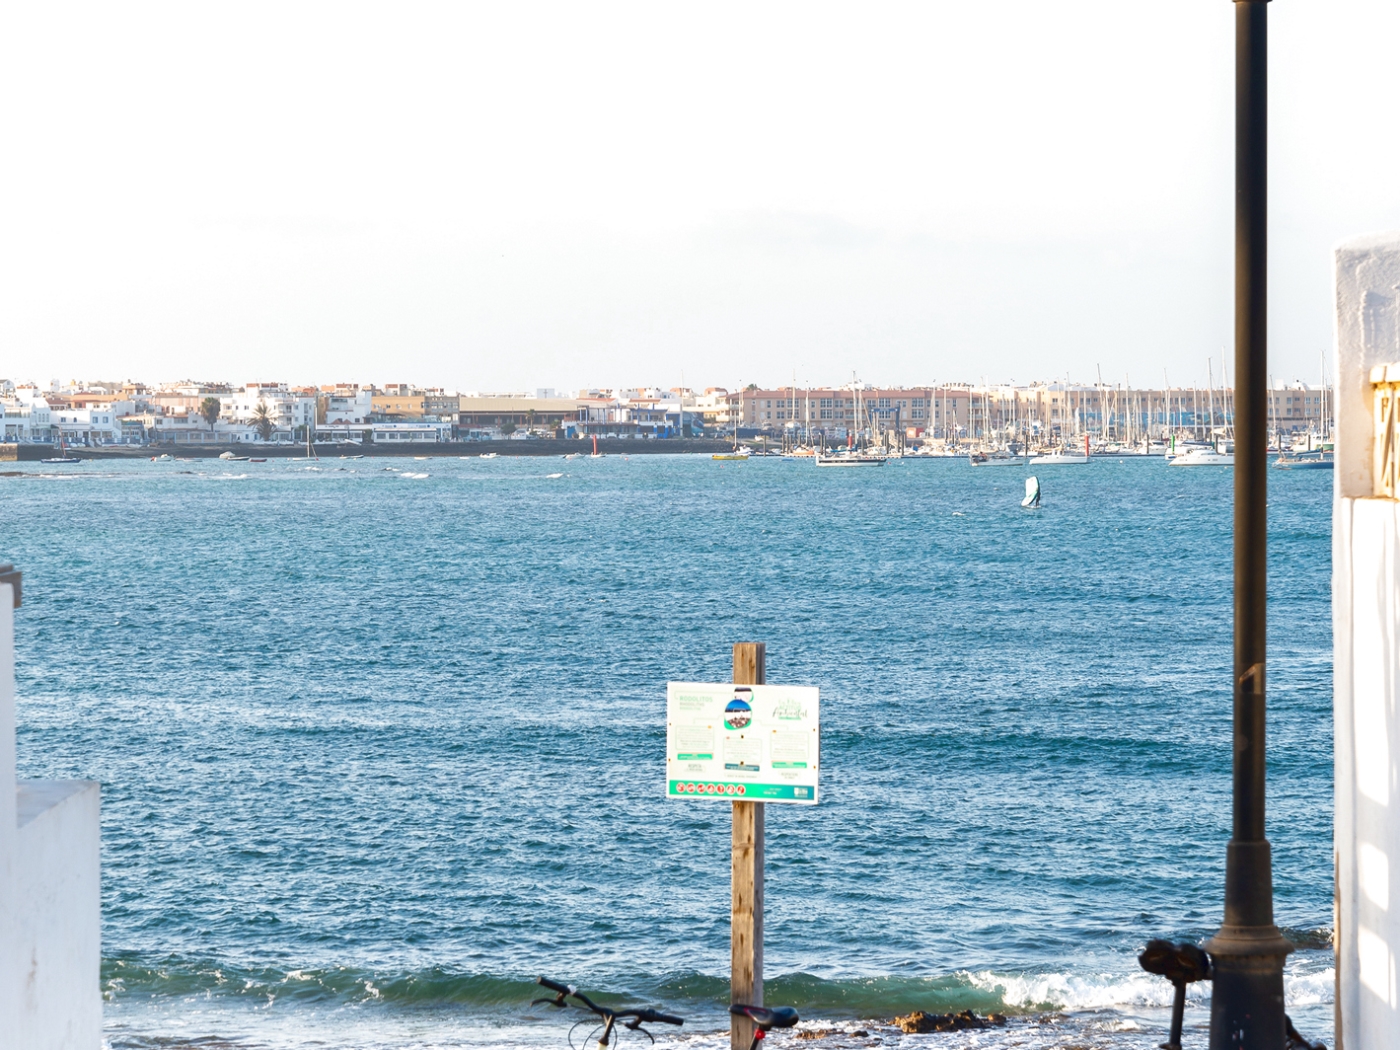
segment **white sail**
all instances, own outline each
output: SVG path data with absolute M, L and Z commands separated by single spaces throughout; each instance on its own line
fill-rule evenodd
M 1025 488 L 1025 496 L 1020 505 L 1026 508 L 1038 507 L 1041 499 L 1041 493 L 1037 477 L 1031 476 L 1026 479 Z

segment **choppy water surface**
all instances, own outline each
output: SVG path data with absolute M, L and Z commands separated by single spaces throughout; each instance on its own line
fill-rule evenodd
M 1153 1046 L 1163 1038 L 1170 986 L 1140 973 L 1134 955 L 1147 937 L 1202 938 L 1218 925 L 1229 814 L 1230 471 L 1115 460 L 1041 469 L 1044 509 L 1021 511 L 1022 471 L 970 469 L 964 461 L 896 462 L 878 470 L 820 471 L 808 463 L 619 456 L 581 459 L 84 464 L 57 475 L 0 478 L 0 554 L 25 570 L 25 605 L 18 616 L 21 773 L 103 781 L 104 985 L 110 1046 L 405 1048 L 562 1045 L 567 1023 L 527 1004 L 539 972 L 688 1016 L 680 1046 L 721 1047 L 728 964 L 728 806 L 663 798 L 665 681 L 727 679 L 732 641 L 767 641 L 770 680 L 821 686 L 825 780 L 821 807 L 768 807 L 767 1000 L 793 1002 L 816 1026 L 868 1033 L 810 1045 Z M 1289 1011 L 1307 1035 L 1331 1040 L 1330 476 L 1271 471 L 1271 822 L 1279 920 L 1303 947 L 1289 964 Z M 905 1037 L 873 1023 L 902 1011 L 970 1008 L 1013 1015 L 1001 1032 Z M 1193 997 L 1187 1024 L 1206 1024 L 1205 998 Z

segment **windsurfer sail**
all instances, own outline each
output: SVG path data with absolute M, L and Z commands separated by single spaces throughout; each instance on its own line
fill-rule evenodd
M 1021 503 L 1022 508 L 1036 508 L 1040 506 L 1041 493 L 1038 479 L 1034 476 L 1026 478 L 1025 489 L 1025 496 Z

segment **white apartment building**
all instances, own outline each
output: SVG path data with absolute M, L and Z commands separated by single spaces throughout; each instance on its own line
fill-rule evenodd
M 27 442 L 36 440 L 32 406 L 6 399 L 0 401 L 0 439 L 6 442 Z M 50 436 L 47 424 L 43 428 L 42 435 L 46 439 Z M 47 413 L 47 407 L 43 410 Z
M 120 416 L 111 405 L 101 407 L 56 409 L 50 413 L 51 423 L 67 445 L 95 445 L 120 443 L 122 435 Z
M 357 389 L 339 388 L 331 392 L 323 392 L 320 397 L 324 410 L 319 421 L 324 424 L 337 425 L 349 425 L 364 424 L 369 421 L 373 408 L 373 389 L 362 387 Z
M 18 387 L 0 400 L 0 417 L 3 421 L 3 435 L 6 442 L 25 441 L 52 441 L 52 414 L 48 401 L 35 387 Z
M 240 391 L 219 397 L 221 408 L 221 420 L 241 424 L 253 424 L 258 417 L 259 406 L 265 406 L 275 429 L 290 435 L 295 429 L 316 421 L 318 397 L 290 391 L 284 383 L 273 384 L 248 384 Z

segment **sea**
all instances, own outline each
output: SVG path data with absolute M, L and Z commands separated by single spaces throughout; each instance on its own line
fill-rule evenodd
M 647 1005 L 685 1018 L 682 1029 L 652 1025 L 657 1047 L 727 1047 L 730 808 L 725 800 L 665 798 L 666 682 L 729 681 L 733 642 L 765 642 L 768 681 L 821 690 L 821 804 L 767 806 L 765 1000 L 797 1007 L 803 1022 L 770 1046 L 1151 1048 L 1165 1039 L 1172 988 L 1136 963 L 1147 938 L 1200 941 L 1219 927 L 1230 813 L 1232 471 L 1138 458 L 1039 468 L 1042 507 L 1022 510 L 1026 470 L 972 467 L 964 460 L 895 460 L 880 468 L 821 470 L 808 461 L 631 454 L 619 441 L 604 458 L 397 458 L 17 464 L 0 479 L 0 556 L 24 571 L 24 607 L 16 613 L 20 775 L 102 782 L 102 992 L 109 1050 L 438 1050 L 584 1046 L 583 1014 L 533 1003 L 539 975 L 576 985 L 608 1005 Z M 1286 970 L 1287 1011 L 1306 1037 L 1333 1041 L 1330 472 L 1269 471 L 1269 813 L 1277 921 L 1297 946 Z M 890 1024 L 898 1014 L 965 1011 L 1006 1015 L 1004 1026 L 911 1036 Z M 1209 983 L 1190 986 L 1185 1045 L 1205 1046 Z M 622 1047 L 650 1046 L 641 1032 L 623 1032 Z

